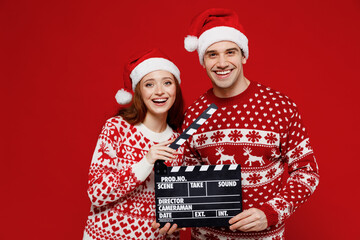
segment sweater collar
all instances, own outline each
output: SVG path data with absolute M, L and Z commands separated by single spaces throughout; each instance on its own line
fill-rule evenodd
M 255 92 L 257 87 L 257 83 L 253 81 L 250 81 L 250 83 L 248 87 L 241 93 L 235 96 L 228 98 L 220 98 L 214 95 L 213 90 L 213 88 L 210 89 L 205 93 L 212 103 L 214 103 L 219 106 L 227 106 L 235 104 L 238 104 L 245 101 Z
M 173 131 L 169 125 L 167 125 L 166 129 L 162 132 L 158 133 L 153 131 L 148 128 L 142 123 L 135 125 L 135 127 L 141 132 L 143 136 L 150 140 L 154 142 L 161 142 L 166 141 L 170 139 L 173 133 Z

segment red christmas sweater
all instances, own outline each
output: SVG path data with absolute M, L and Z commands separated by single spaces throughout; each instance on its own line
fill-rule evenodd
M 155 219 L 155 203 L 154 180 L 153 165 L 148 162 L 145 157 L 150 147 L 157 143 L 177 137 L 179 134 L 174 132 L 169 126 L 163 133 L 154 133 L 142 124 L 135 126 L 130 125 L 119 116 L 108 120 L 104 126 L 98 140 L 90 167 L 89 176 L 89 183 L 88 194 L 92 204 L 85 229 L 83 239 L 89 240 L 122 239 L 134 240 L 165 239 L 165 236 L 152 228 L 151 224 Z M 166 165 L 177 165 L 181 164 L 182 158 L 182 150 L 179 148 L 177 159 Z M 178 239 L 178 234 L 169 237 L 166 239 Z
M 203 95 L 188 108 L 185 118 L 183 130 L 187 128 L 211 103 L 215 103 L 219 108 L 197 131 L 185 144 L 184 161 L 186 165 L 211 164 L 240 164 L 242 173 L 242 187 L 243 209 L 259 208 L 267 215 L 268 227 L 265 231 L 246 233 L 239 231 L 231 231 L 228 227 L 216 228 L 192 228 L 192 239 L 212 239 L 216 240 L 227 239 L 284 239 L 284 221 L 303 203 L 307 200 L 314 191 L 319 182 L 318 168 L 308 136 L 295 103 L 286 96 L 256 82 L 251 82 L 249 86 L 243 93 L 231 98 L 217 98 L 211 89 Z

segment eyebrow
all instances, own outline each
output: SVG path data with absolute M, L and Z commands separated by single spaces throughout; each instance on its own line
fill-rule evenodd
M 239 51 L 239 49 L 234 47 L 235 48 L 230 48 L 225 50 L 225 52 L 232 51 Z M 214 50 L 208 50 L 210 51 L 206 51 L 205 54 L 215 53 L 218 51 Z
M 148 78 L 150 79 L 145 79 L 144 82 L 145 83 L 149 81 L 155 81 L 155 79 L 153 78 Z M 160 80 L 167 80 L 165 79 L 175 80 L 173 78 L 169 77 L 164 77 Z
M 226 49 L 226 51 L 239 51 L 239 49 L 234 47 L 235 48 Z
M 148 78 L 150 79 L 146 79 L 145 78 L 144 83 L 152 80 L 156 80 L 153 78 Z

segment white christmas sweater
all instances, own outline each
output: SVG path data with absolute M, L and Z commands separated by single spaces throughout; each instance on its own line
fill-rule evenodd
M 174 132 L 168 125 L 164 132 L 160 133 L 153 132 L 147 128 L 142 124 L 135 126 L 130 125 L 119 116 L 108 120 L 104 126 L 98 140 L 90 167 L 89 176 L 89 183 L 88 194 L 92 204 L 85 229 L 83 239 L 88 240 L 125 239 L 132 240 L 165 239 L 165 235 L 159 234 L 159 230 L 155 230 L 151 227 L 151 223 L 155 220 L 155 203 L 154 180 L 153 165 L 148 162 L 145 157 L 150 147 L 157 143 L 177 137 L 179 134 Z M 170 163 L 166 162 L 167 165 L 179 165 L 182 161 L 182 149 L 178 149 L 179 154 L 176 160 Z M 178 234 L 167 237 L 167 239 L 179 239 Z
M 192 228 L 192 239 L 211 239 L 215 240 L 230 239 L 269 239 L 273 240 L 284 239 L 284 221 L 303 203 L 307 200 L 314 191 L 319 182 L 318 167 L 306 131 L 294 102 L 284 95 L 260 84 L 252 81 L 249 86 L 243 93 L 231 98 L 217 98 L 211 89 L 203 95 L 188 108 L 185 118 L 183 130 L 187 128 L 211 103 L 215 103 L 219 108 L 205 124 L 199 128 L 195 134 L 186 142 L 184 160 L 186 165 L 211 164 L 241 164 L 243 209 L 258 208 L 265 212 L 268 222 L 268 227 L 265 231 L 247 233 L 239 231 L 231 231 L 228 227 L 214 228 Z

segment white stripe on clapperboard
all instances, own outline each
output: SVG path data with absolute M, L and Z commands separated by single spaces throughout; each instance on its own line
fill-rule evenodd
M 201 118 L 195 123 L 201 125 L 208 119 Z
M 190 128 L 186 133 L 189 135 L 193 135 L 197 130 L 198 129 Z
M 202 165 L 200 169 L 198 170 L 201 171 L 207 171 L 207 170 L 209 167 L 209 165 Z
M 207 114 L 211 115 L 218 109 L 212 108 L 208 110 L 207 113 Z
M 187 140 L 182 138 L 181 138 L 175 143 L 180 146 Z
M 181 166 L 174 166 L 173 168 L 172 166 L 171 172 L 179 172 Z M 202 165 L 199 170 L 200 171 L 207 171 L 209 167 L 209 165 Z M 185 170 L 185 172 L 191 172 L 193 171 L 195 166 L 187 166 Z M 236 170 L 238 165 L 236 164 L 231 164 L 228 169 L 229 170 Z M 224 165 L 216 165 L 214 169 L 214 171 L 218 171 L 222 170 L 222 169 Z

